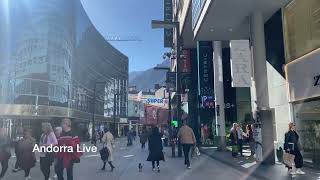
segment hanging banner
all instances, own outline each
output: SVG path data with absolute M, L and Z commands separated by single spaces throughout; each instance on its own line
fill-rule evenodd
M 251 76 L 252 72 L 251 67 L 251 54 L 249 40 L 232 40 L 231 42 L 230 40 L 231 52 L 231 69 L 232 83 L 232 87 L 251 87 Z
M 173 7 L 172 0 L 164 0 L 164 21 L 172 22 L 173 18 Z M 173 47 L 173 29 L 164 29 L 164 47 L 171 48 Z
M 198 67 L 199 75 L 198 80 L 199 78 L 199 85 L 198 83 L 199 89 L 199 95 L 202 96 L 213 96 L 214 94 L 213 81 L 213 53 L 212 42 L 210 41 L 201 41 L 199 42 L 198 43 Z
M 190 49 L 183 49 L 182 54 L 183 54 L 183 58 L 181 60 L 181 72 L 191 72 L 191 60 L 190 53 Z

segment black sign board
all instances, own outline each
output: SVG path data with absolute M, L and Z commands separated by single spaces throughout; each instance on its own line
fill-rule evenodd
M 164 21 L 172 22 L 173 18 L 173 7 L 172 0 L 164 0 Z M 173 29 L 164 29 L 164 47 L 171 48 L 173 47 Z

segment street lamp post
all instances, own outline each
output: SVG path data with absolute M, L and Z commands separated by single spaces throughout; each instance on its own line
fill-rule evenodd
M 170 87 L 167 87 L 168 93 L 168 120 L 169 134 L 170 140 L 171 142 L 171 137 L 173 137 L 172 131 L 173 126 L 171 124 L 171 119 L 172 117 L 171 110 L 172 112 L 171 107 L 171 92 L 169 88 Z M 166 67 L 154 67 L 154 70 L 163 70 L 169 72 L 170 72 L 170 68 Z M 172 157 L 175 157 L 175 146 L 172 142 Z
M 180 128 L 182 124 L 181 117 L 181 82 L 180 63 L 180 38 L 179 34 L 180 30 L 180 25 L 178 21 L 166 21 L 152 20 L 152 28 L 154 29 L 159 28 L 166 29 L 170 29 L 175 28 L 176 32 L 176 85 L 177 105 L 177 115 L 178 127 Z M 182 157 L 182 148 L 180 142 L 178 145 L 178 157 Z

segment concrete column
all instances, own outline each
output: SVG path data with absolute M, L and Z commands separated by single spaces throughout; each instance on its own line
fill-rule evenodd
M 256 137 L 261 137 L 261 144 L 257 144 L 256 152 L 257 156 L 257 160 L 267 164 L 275 164 L 274 149 L 273 126 L 273 118 L 274 118 L 272 110 L 270 110 L 269 105 L 268 82 L 267 78 L 266 55 L 265 41 L 264 22 L 263 16 L 261 12 L 256 11 L 252 14 L 251 19 L 251 36 L 253 59 L 253 86 L 255 86 L 251 88 L 252 93 L 251 94 L 255 96 L 256 99 L 253 105 L 254 109 L 253 113 L 257 115 L 255 110 L 259 110 L 259 115 L 256 119 L 257 121 L 255 126 L 257 134 Z
M 261 12 L 254 12 L 251 19 L 251 29 L 252 33 L 251 36 L 251 40 L 253 47 L 253 65 L 254 69 L 253 72 L 254 72 L 253 76 L 255 83 L 255 93 L 257 100 L 257 106 L 260 108 L 269 108 L 268 84 L 267 77 L 266 56 L 265 40 L 264 27 L 264 23 L 263 16 Z
M 225 108 L 224 97 L 223 74 L 222 52 L 222 48 L 221 41 L 215 41 L 213 42 L 214 46 L 214 57 L 213 61 L 214 77 L 214 86 L 215 100 L 216 106 L 215 111 L 216 131 L 218 138 L 218 149 L 223 151 L 226 147 L 226 142 L 225 121 L 225 113 L 224 106 Z

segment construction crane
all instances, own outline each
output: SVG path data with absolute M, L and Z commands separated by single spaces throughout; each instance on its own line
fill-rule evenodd
M 106 41 L 116 41 L 120 42 L 118 41 L 123 42 L 140 42 L 142 41 L 139 37 L 135 36 L 126 36 L 122 37 L 118 36 L 107 36 L 105 37 Z

